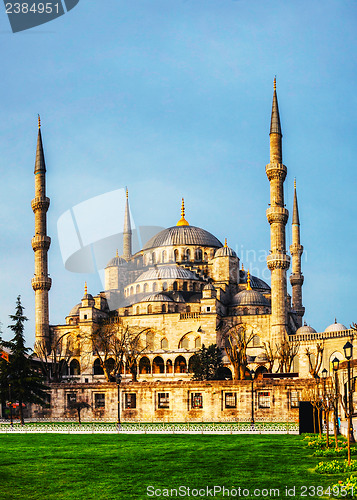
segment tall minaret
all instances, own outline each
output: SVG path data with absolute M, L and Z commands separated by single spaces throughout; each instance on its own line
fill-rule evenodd
M 35 273 L 32 282 L 32 287 L 35 292 L 35 320 L 36 344 L 46 344 L 49 339 L 49 317 L 48 292 L 51 287 L 51 280 L 48 275 L 48 262 L 47 253 L 50 246 L 51 240 L 47 233 L 47 212 L 51 201 L 46 196 L 46 169 L 42 141 L 40 116 L 38 119 L 38 134 L 35 167 L 35 197 L 32 201 L 31 205 L 35 216 L 35 235 L 32 239 L 32 245 L 35 255 Z
M 270 254 L 267 258 L 267 265 L 271 272 L 271 340 L 275 343 L 281 342 L 287 330 L 287 281 L 286 272 L 290 264 L 290 258 L 286 253 L 286 246 L 285 227 L 288 220 L 289 213 L 284 204 L 284 183 L 287 173 L 287 168 L 282 162 L 282 135 L 280 121 L 276 88 L 276 80 L 274 77 L 274 89 L 271 120 L 270 135 L 270 162 L 266 167 L 266 173 L 270 183 L 270 206 L 266 212 L 267 218 L 270 225 L 271 241 L 271 245 Z
M 132 254 L 132 234 L 130 216 L 128 196 L 128 189 L 126 189 L 126 202 L 124 219 L 123 240 L 123 258 L 128 261 L 131 258 Z
M 294 180 L 294 202 L 293 207 L 292 230 L 292 244 L 290 247 L 290 251 L 292 258 L 292 273 L 290 277 L 290 281 L 292 288 L 292 306 L 297 315 L 298 325 L 302 327 L 302 320 L 305 310 L 302 304 L 302 287 L 304 280 L 301 269 L 301 256 L 303 252 L 303 247 L 300 243 L 300 227 L 297 196 L 296 187 L 296 180 Z

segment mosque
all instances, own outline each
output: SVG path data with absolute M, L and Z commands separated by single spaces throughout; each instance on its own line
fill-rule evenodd
M 68 356 L 63 365 L 62 397 L 66 400 L 81 386 L 99 412 L 106 398 L 114 404 L 110 378 L 105 378 L 99 352 L 87 342 L 100 323 L 116 325 L 117 329 L 141 332 L 143 347 L 137 359 L 137 381 L 133 381 L 131 396 L 123 398 L 123 411 L 136 408 L 139 392 L 145 401 L 153 397 L 153 408 L 164 410 L 169 408 L 167 401 L 177 383 L 186 384 L 190 395 L 179 396 L 193 404 L 195 394 L 202 394 L 197 388 L 200 384 L 192 382 L 191 358 L 202 345 L 216 344 L 224 349 L 227 336 L 231 330 L 244 326 L 246 334 L 251 339 L 247 346 L 248 375 L 252 369 L 263 390 L 257 396 L 257 408 L 267 408 L 265 399 L 279 389 L 270 388 L 271 380 L 263 376 L 268 372 L 267 345 L 277 346 L 287 339 L 300 348 L 298 354 L 294 359 L 288 386 L 284 385 L 291 402 L 298 395 L 311 377 L 311 366 L 305 350 L 310 350 L 312 360 L 317 357 L 317 345 L 323 346 L 323 361 L 321 367 L 331 372 L 331 362 L 334 357 L 343 360 L 343 344 L 352 337 L 353 331 L 336 322 L 319 333 L 302 322 L 305 311 L 302 300 L 303 276 L 301 262 L 303 250 L 300 240 L 300 224 L 296 185 L 292 210 L 292 243 L 288 251 L 286 247 L 286 225 L 290 216 L 284 202 L 284 183 L 287 173 L 282 157 L 282 136 L 275 79 L 274 86 L 270 131 L 270 160 L 265 169 L 270 186 L 270 200 L 266 214 L 270 226 L 271 246 L 266 265 L 271 273 L 271 286 L 245 270 L 234 250 L 204 229 L 190 224 L 182 198 L 181 217 L 175 225 L 159 232 L 146 242 L 140 251 L 132 253 L 132 236 L 128 192 L 126 194 L 122 256 L 115 248 L 105 270 L 105 290 L 92 296 L 85 287 L 84 295 L 80 302 L 72 308 L 62 325 L 49 325 L 48 295 L 52 282 L 48 275 L 47 256 L 51 241 L 46 228 L 46 218 L 50 200 L 46 196 L 46 166 L 39 123 L 35 170 L 35 197 L 32 202 L 35 219 L 35 235 L 31 243 L 35 254 L 35 273 L 31 283 L 35 292 L 36 330 L 36 347 L 47 345 L 57 339 L 64 339 L 61 348 L 65 345 Z M 234 394 L 242 401 L 242 381 L 235 380 L 231 359 L 224 353 L 224 379 L 219 385 L 226 396 Z M 123 387 L 132 380 L 132 374 L 124 361 L 122 368 Z M 115 361 L 109 357 L 106 365 L 114 374 Z M 287 280 L 290 267 L 291 294 L 288 293 Z M 147 406 L 145 416 L 150 415 L 151 410 Z

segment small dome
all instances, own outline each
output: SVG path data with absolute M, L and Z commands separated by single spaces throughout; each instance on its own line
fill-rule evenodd
M 219 257 L 237 257 L 237 255 L 235 251 L 231 248 L 227 246 L 224 246 L 220 248 L 215 252 L 214 258 Z
M 150 269 L 141 274 L 135 281 L 138 282 L 153 280 L 168 279 L 198 280 L 197 276 L 194 273 L 187 269 L 185 269 L 175 265 L 169 266 L 163 266 L 155 268 Z
M 296 334 L 316 333 L 317 333 L 315 329 L 310 326 L 305 324 L 306 325 L 301 326 L 296 332 Z
M 258 305 L 265 306 L 269 305 L 268 300 L 259 292 L 255 290 L 243 290 L 235 295 L 232 302 L 234 305 L 245 306 Z
M 166 295 L 159 293 L 158 294 L 154 294 L 150 295 L 142 300 L 144 302 L 172 302 L 172 299 Z
M 82 299 L 83 300 L 94 300 L 92 295 L 87 293 L 87 294 L 84 295 Z
M 334 332 L 348 330 L 348 328 L 342 324 L 341 323 L 337 323 L 335 319 L 335 323 L 332 324 L 328 326 L 325 330 L 325 332 Z
M 204 290 L 215 290 L 214 286 L 210 283 L 209 283 L 205 285 L 203 289 Z
M 81 304 L 78 304 L 74 306 L 71 310 L 68 316 L 78 316 L 79 314 L 79 309 L 81 306 Z
M 182 225 L 178 226 L 174 226 L 163 230 L 157 234 L 144 245 L 143 250 L 147 250 L 153 248 L 168 246 L 178 246 L 195 245 L 218 248 L 222 247 L 222 243 L 214 236 L 206 230 L 194 226 L 186 225 Z
M 117 267 L 122 265 L 127 264 L 127 261 L 123 258 L 117 255 L 108 262 L 106 267 Z

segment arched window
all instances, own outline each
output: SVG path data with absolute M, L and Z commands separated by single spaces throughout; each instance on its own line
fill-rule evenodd
M 205 251 L 204 256 L 204 261 L 207 262 L 208 260 L 208 255 Z
M 179 343 L 179 348 L 189 349 L 187 348 L 189 348 L 189 340 L 187 336 L 186 336 L 182 337 L 182 338 Z
M 166 291 L 168 288 L 167 282 L 164 282 L 162 286 L 163 291 Z
M 168 349 L 168 342 L 167 338 L 163 338 L 161 341 L 161 349 Z
M 162 313 L 166 313 L 166 304 L 162 304 L 162 308 L 160 309 L 162 309 Z
M 133 295 L 134 291 L 134 289 L 132 285 L 130 288 L 130 295 Z
M 179 252 L 176 248 L 174 251 L 174 258 L 175 262 L 178 262 L 179 260 Z
M 128 309 L 125 309 L 124 312 L 124 316 L 128 316 L 129 314 L 129 313 Z
M 73 359 L 70 364 L 70 375 L 80 375 L 80 365 L 78 361 L 79 360 Z
M 258 315 L 259 315 L 259 308 L 256 308 L 255 310 L 255 314 Z
M 243 313 L 244 315 L 248 315 L 248 308 L 246 307 L 243 308 Z
M 146 349 L 151 350 L 155 349 L 154 348 L 154 340 L 155 334 L 153 331 L 149 331 L 146 335 Z
M 186 307 L 186 312 L 190 313 L 191 312 L 191 308 L 188 304 Z
M 166 251 L 164 251 L 166 250 L 162 251 L 162 261 L 163 263 L 166 262 Z
M 195 348 L 200 349 L 201 347 L 201 337 L 199 336 L 195 338 Z
M 150 374 L 151 372 L 151 367 L 149 359 L 145 356 L 141 358 L 139 364 L 139 373 L 142 374 Z
M 175 359 L 174 372 L 177 373 L 186 373 L 187 371 L 187 366 L 185 358 L 183 356 L 179 356 Z
M 67 362 L 63 360 L 61 360 L 60 363 L 60 371 L 62 375 L 68 375 L 68 371 L 69 371 Z
M 152 254 L 152 263 L 155 264 L 156 262 L 156 256 L 154 251 Z
M 184 253 L 184 259 L 185 261 L 189 261 L 191 257 L 191 254 L 190 249 L 186 249 Z
M 155 292 L 157 291 L 157 284 L 155 281 L 153 284 L 152 291 Z
M 139 315 L 140 313 L 140 307 L 138 306 L 136 306 L 136 315 Z
M 202 250 L 200 249 L 196 249 L 195 254 L 195 260 L 198 261 L 202 261 Z
M 193 364 L 194 356 L 191 356 L 189 359 L 188 368 L 188 372 L 191 373 L 193 372 Z
M 188 287 L 187 282 L 184 282 L 183 285 L 183 291 L 187 291 Z
M 197 284 L 195 283 L 193 283 L 193 291 L 196 292 L 197 290 Z
M 136 294 L 140 293 L 140 285 L 138 285 L 140 284 L 136 285 Z
M 166 362 L 166 373 L 172 373 L 173 369 L 173 365 L 171 360 L 169 358 Z
M 152 306 L 150 303 L 147 307 L 147 313 L 150 314 L 152 313 Z
M 164 362 L 161 356 L 156 356 L 153 361 L 152 368 L 152 370 L 153 374 L 164 373 Z
M 178 285 L 176 281 L 173 283 L 173 290 L 176 291 L 178 290 Z
M 175 313 L 178 313 L 179 311 L 179 306 L 177 305 L 175 305 Z
M 93 375 L 103 375 L 104 373 L 102 366 L 101 366 L 99 358 L 98 358 L 94 361 L 93 366 Z
M 111 374 L 114 370 L 115 366 L 115 362 L 113 358 L 110 358 L 105 361 L 105 366 L 108 374 Z
M 147 293 L 148 291 L 148 285 L 146 282 L 144 285 L 144 293 Z

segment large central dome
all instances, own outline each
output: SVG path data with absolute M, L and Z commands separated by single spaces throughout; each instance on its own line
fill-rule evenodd
M 186 225 L 174 226 L 163 230 L 153 237 L 144 245 L 143 250 L 146 250 L 159 247 L 170 246 L 176 246 L 195 245 L 207 247 L 221 248 L 223 245 L 218 239 L 206 230 L 194 226 Z

